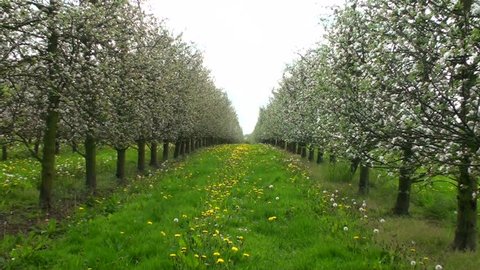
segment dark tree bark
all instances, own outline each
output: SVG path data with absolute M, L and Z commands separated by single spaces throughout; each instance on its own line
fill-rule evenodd
M 358 158 L 353 158 L 351 161 L 350 171 L 352 175 L 352 177 L 355 173 L 357 169 L 360 164 L 360 161 L 362 161 Z
M 174 154 L 174 158 L 176 159 L 178 158 L 180 154 L 181 142 L 179 141 L 178 140 L 175 144 Z
M 308 159 L 310 162 L 314 161 L 314 147 L 311 145 L 309 148 L 308 155 Z
M 301 152 L 302 148 L 300 143 L 296 143 L 296 150 L 295 150 L 297 155 L 301 155 Z
M 88 190 L 90 193 L 94 193 L 96 189 L 97 184 L 96 177 L 96 142 L 93 136 L 89 135 L 86 136 L 84 148 L 85 146 L 85 151 L 86 173 L 86 186 Z
M 180 145 L 180 156 L 184 156 L 185 154 L 186 146 L 186 142 L 184 141 L 182 141 Z
M 8 151 L 7 146 L 8 145 L 4 144 L 2 146 L 2 160 L 5 161 L 8 159 Z
M 71 144 L 72 148 L 72 152 L 74 153 L 78 151 L 78 146 L 76 142 L 74 141 L 73 140 Z
M 158 146 L 156 142 L 152 142 L 150 148 L 150 160 L 149 165 L 155 168 L 157 168 L 159 167 L 158 160 L 158 156 L 157 152 L 158 150 Z
M 361 165 L 360 168 L 359 187 L 359 194 L 364 195 L 368 194 L 369 190 L 369 167 L 364 165 Z
M 331 163 L 335 163 L 337 162 L 337 158 L 335 154 L 331 153 L 329 156 L 329 162 Z
M 410 197 L 412 181 L 412 175 L 413 171 L 411 161 L 413 156 L 412 147 L 409 145 L 404 147 L 403 152 L 403 161 L 402 165 L 399 170 L 399 174 L 398 191 L 397 196 L 396 203 L 392 212 L 397 215 L 409 215 Z
M 163 146 L 163 161 L 167 161 L 169 157 L 169 143 L 168 141 L 164 141 Z
M 190 139 L 187 139 L 185 142 L 185 155 L 191 154 L 190 153 L 190 146 L 191 148 L 190 141 L 191 143 Z
M 58 138 L 55 142 L 55 154 L 58 155 L 60 154 L 60 148 L 61 148 L 60 144 L 60 140 Z
M 306 158 L 307 156 L 307 148 L 305 143 L 301 143 L 300 145 L 301 149 L 301 156 L 302 158 Z
M 45 127 L 43 135 L 43 143 L 41 169 L 41 174 L 39 202 L 41 208 L 48 211 L 51 207 L 53 182 L 55 177 L 55 143 L 57 135 L 59 116 L 59 109 L 58 111 L 60 100 L 59 89 L 60 85 L 55 85 L 58 80 L 57 77 L 60 68 L 55 58 L 58 57 L 59 35 L 56 28 L 57 26 L 53 23 L 48 26 L 49 35 L 47 43 L 47 53 L 52 56 L 50 61 L 48 64 L 48 74 L 49 80 L 52 84 L 51 89 L 48 90 L 47 106 L 45 122 Z M 58 2 L 55 0 L 50 0 L 49 9 L 47 13 L 48 18 L 53 22 L 57 16 L 58 8 Z
M 40 142 L 41 141 L 37 140 L 34 145 L 34 153 L 37 157 L 39 154 L 40 146 Z
M 145 149 L 146 143 L 144 139 L 142 138 L 137 141 L 137 146 L 138 148 L 137 153 L 138 151 L 137 164 L 137 172 L 140 174 L 144 174 L 145 172 Z
M 117 155 L 116 170 L 116 175 L 117 179 L 120 183 L 124 183 L 126 179 L 125 169 L 126 159 L 126 148 L 116 148 Z
M 318 147 L 317 157 L 317 161 L 316 159 L 317 164 L 323 163 L 323 155 L 324 155 L 323 151 L 319 148 Z
M 468 250 L 475 251 L 477 247 L 477 198 L 472 194 L 478 194 L 477 183 L 476 177 L 472 176 L 469 171 L 471 164 L 471 158 L 467 156 L 463 158 L 463 163 L 459 167 L 458 187 L 457 192 L 458 192 L 457 199 L 457 217 L 454 241 L 452 245 L 454 250 L 466 251 Z

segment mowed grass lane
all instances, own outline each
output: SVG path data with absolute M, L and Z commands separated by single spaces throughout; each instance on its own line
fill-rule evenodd
M 310 180 L 298 161 L 285 153 L 263 145 L 225 145 L 199 151 L 165 174 L 145 181 L 152 181 L 152 185 L 146 185 L 145 191 L 125 203 L 115 212 L 107 216 L 98 216 L 72 225 L 65 233 L 48 243 L 41 249 L 28 255 L 11 258 L 7 268 L 36 269 L 382 269 L 399 268 L 394 255 L 384 252 L 373 244 L 374 233 L 363 229 L 366 221 L 363 213 L 348 205 L 349 199 L 341 196 L 339 192 L 322 190 Z M 86 215 L 90 209 L 79 209 L 77 215 Z

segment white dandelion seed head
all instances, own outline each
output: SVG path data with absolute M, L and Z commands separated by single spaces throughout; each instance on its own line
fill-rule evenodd
M 439 264 L 435 266 L 435 270 L 443 270 L 443 269 L 442 265 L 439 265 Z
M 416 261 L 413 260 L 409 263 L 413 266 L 417 265 L 416 264 Z
M 179 222 L 179 219 L 178 218 L 174 218 L 173 221 L 177 223 Z
M 375 228 L 373 231 L 373 233 L 377 234 L 378 232 L 379 234 L 379 229 Z
M 381 222 L 379 223 L 385 223 L 385 219 L 381 218 L 379 221 Z
M 332 205 L 333 207 L 337 207 L 339 205 L 337 203 L 333 203 Z
M 348 231 L 348 227 L 346 226 L 344 226 L 343 229 L 344 231 Z

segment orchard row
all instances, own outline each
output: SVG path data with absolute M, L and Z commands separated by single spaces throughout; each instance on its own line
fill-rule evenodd
M 31 154 L 41 161 L 40 204 L 45 210 L 51 207 L 55 173 L 55 146 L 60 143 L 69 144 L 86 158 L 86 186 L 93 193 L 96 188 L 95 158 L 97 145 L 106 144 L 116 149 L 118 154 L 117 175 L 120 181 L 124 181 L 125 150 L 136 143 L 139 154 L 139 172 L 143 170 L 140 157 L 144 156 L 146 143 L 156 153 L 157 143 L 175 143 L 179 152 L 216 142 L 236 141 L 242 139 L 242 132 L 235 112 L 226 94 L 216 86 L 204 65 L 201 53 L 193 46 L 167 30 L 163 23 L 145 13 L 138 2 L 112 0 L 66 1 L 56 0 L 42 1 L 9 0 L 1 2 L 0 35 L 0 143 L 6 160 L 9 145 L 20 142 L 30 149 Z
M 253 135 L 257 141 L 281 144 L 294 152 L 297 144 L 301 151 L 318 149 L 320 160 L 325 151 L 332 160 L 338 157 L 352 161 L 352 172 L 360 165 L 359 193 L 368 193 L 368 170 L 373 167 L 381 167 L 398 176 L 398 189 L 394 211 L 396 215 L 408 215 L 411 185 L 420 181 L 446 180 L 457 186 L 458 200 L 457 221 L 453 248 L 459 250 L 475 250 L 477 246 L 477 213 L 478 180 L 480 173 L 480 91 L 478 79 L 480 72 L 480 4 L 474 1 L 423 1 L 351 0 L 326 21 L 327 26 L 326 42 L 310 50 L 286 69 L 279 87 L 274 91 L 272 100 L 261 112 Z

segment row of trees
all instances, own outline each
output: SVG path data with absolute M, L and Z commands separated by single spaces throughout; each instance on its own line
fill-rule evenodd
M 480 90 L 478 80 L 480 72 L 480 3 L 471 0 L 453 1 L 422 1 L 353 0 L 335 12 L 333 20 L 329 20 L 327 42 L 309 51 L 285 70 L 284 77 L 268 105 L 261 109 L 254 135 L 257 141 L 283 143 L 294 146 L 318 148 L 320 158 L 327 151 L 332 159 L 339 156 L 352 161 L 352 172 L 360 165 L 359 192 L 368 193 L 368 170 L 372 167 L 387 168 L 398 175 L 398 190 L 394 214 L 408 215 L 411 187 L 413 183 L 441 175 L 448 177 L 457 187 L 458 206 L 455 237 L 452 248 L 459 250 L 475 250 L 477 245 L 477 206 L 480 140 Z
M 84 156 L 86 163 L 86 186 L 93 193 L 96 187 L 95 157 L 98 143 L 109 145 L 117 150 L 117 176 L 121 182 L 125 177 L 125 150 L 133 144 L 138 146 L 138 169 L 141 174 L 145 169 L 145 146 L 150 145 L 152 156 L 150 165 L 157 166 L 157 143 L 164 143 L 164 157 L 168 156 L 168 143 L 176 143 L 175 156 L 200 146 L 209 144 L 242 140 L 242 133 L 235 112 L 226 94 L 215 86 L 209 72 L 203 65 L 202 55 L 191 45 L 169 32 L 161 22 L 143 12 L 139 2 L 124 0 L 32 0 L 9 0 L 0 2 L 0 75 L 0 141 L 6 159 L 7 145 L 20 140 L 41 163 L 40 204 L 43 209 L 51 208 L 55 171 L 55 152 L 59 142 L 67 143 Z

